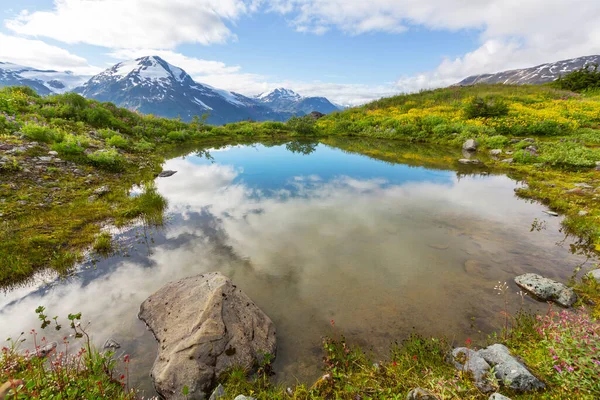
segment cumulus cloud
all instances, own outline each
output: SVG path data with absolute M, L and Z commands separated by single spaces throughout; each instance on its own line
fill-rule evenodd
M 222 43 L 236 38 L 227 25 L 243 15 L 257 9 L 258 2 L 253 0 L 127 0 L 54 0 L 54 9 L 47 11 L 23 11 L 16 17 L 6 22 L 7 29 L 24 35 L 49 37 L 67 43 L 83 43 L 113 48 L 147 48 L 151 47 L 172 48 L 181 43 L 198 43 L 203 44 Z
M 50 45 L 40 40 L 34 40 L 13 36 L 0 33 L 1 55 L 2 61 L 42 69 L 53 69 L 61 71 L 69 70 L 82 75 L 91 75 L 100 71 L 101 69 L 90 65 L 85 58 L 75 55 L 64 49 L 59 47 Z
M 526 67 L 546 62 L 592 54 L 600 52 L 600 26 L 596 23 L 600 18 L 600 4 L 594 0 L 576 0 L 568 2 L 561 0 L 484 0 L 475 2 L 436 0 L 375 0 L 367 2 L 359 0 L 273 0 L 271 10 L 291 17 L 291 23 L 298 31 L 309 32 L 338 29 L 349 34 L 359 34 L 367 32 L 401 32 L 414 27 L 424 27 L 431 30 L 474 30 L 480 34 L 481 46 L 460 57 L 446 59 L 435 68 L 413 76 L 401 77 L 395 84 L 396 90 L 410 92 L 420 89 L 446 86 L 457 82 L 470 75 Z

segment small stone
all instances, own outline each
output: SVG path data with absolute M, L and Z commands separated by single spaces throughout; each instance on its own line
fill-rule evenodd
M 588 211 L 582 210 L 578 212 L 578 216 L 579 216 L 583 217 L 588 215 L 590 213 L 586 212 Z
M 479 144 L 476 140 L 472 139 L 469 139 L 464 143 L 462 148 L 467 151 L 472 152 L 476 151 L 479 145 Z
M 105 185 L 95 189 L 93 193 L 98 196 L 102 196 L 110 192 L 110 188 L 107 186 Z
M 113 339 L 112 338 L 108 338 L 110 339 L 107 339 L 103 346 L 103 349 L 118 349 L 122 346 L 120 344 Z
M 505 159 L 500 162 L 504 163 L 511 164 L 513 163 L 513 158 L 507 158 L 509 159 Z
M 555 212 L 547 210 L 544 210 L 543 212 L 550 216 L 557 217 L 559 216 L 559 214 Z
M 525 138 L 527 139 L 523 139 L 522 141 L 531 143 L 535 143 L 535 140 L 532 138 Z
M 511 400 L 511 399 L 503 395 L 498 393 L 495 393 L 491 395 L 488 400 Z
M 225 392 L 224 388 L 220 383 L 215 390 L 212 393 L 209 399 L 210 400 L 217 400 L 221 398 L 225 397 Z
M 575 187 L 577 188 L 570 189 L 565 191 L 566 194 L 579 194 L 583 193 L 583 189 L 579 187 Z
M 449 248 L 449 244 L 429 244 L 428 246 L 434 249 L 441 250 L 447 250 Z
M 482 163 L 477 159 L 468 159 L 464 158 L 466 159 L 459 159 L 458 162 L 462 164 L 472 164 L 476 165 Z
M 578 183 L 573 186 L 585 189 L 591 189 L 594 187 L 586 183 Z
M 501 154 L 502 154 L 503 151 L 500 149 L 492 149 L 494 150 L 490 150 L 489 154 L 493 156 L 497 156 Z
M 166 170 L 161 172 L 158 175 L 158 177 L 162 178 L 169 177 L 175 174 L 178 171 Z
M 518 286 L 531 294 L 536 298 L 543 301 L 552 301 L 566 308 L 571 307 L 577 300 L 577 296 L 572 289 L 561 283 L 534 273 L 526 273 L 515 278 L 514 281 Z
M 600 269 L 597 269 L 590 271 L 588 274 L 589 277 L 595 279 L 600 285 Z
M 52 162 L 53 158 L 51 157 L 46 156 L 45 156 L 38 157 L 39 160 L 43 162 Z
M 56 151 L 50 151 L 49 150 L 48 155 L 53 156 L 58 156 L 59 153 Z
M 254 398 L 249 396 L 239 395 L 233 400 L 257 400 Z
M 427 390 L 421 388 L 417 388 L 412 390 L 407 394 L 406 400 L 438 400 L 438 398 Z

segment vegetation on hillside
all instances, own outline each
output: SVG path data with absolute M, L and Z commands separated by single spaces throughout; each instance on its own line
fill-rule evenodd
M 564 90 L 568 90 L 576 92 L 589 91 L 600 89 L 600 72 L 597 64 L 588 64 L 580 69 L 559 77 L 553 84 L 553 86 Z

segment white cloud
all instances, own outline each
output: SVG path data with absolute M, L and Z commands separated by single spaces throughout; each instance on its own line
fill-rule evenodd
M 14 19 L 6 21 L 6 26 L 11 30 L 18 33 L 33 36 L 45 36 L 67 43 L 84 43 L 113 48 L 147 48 L 151 47 L 172 48 L 181 43 L 198 43 L 202 44 L 223 43 L 236 37 L 225 23 L 234 21 L 244 14 L 256 10 L 258 3 L 253 0 L 127 0 L 54 0 L 54 9 L 48 11 L 22 12 Z
M 73 54 L 62 48 L 50 45 L 40 40 L 34 40 L 7 35 L 0 33 L 1 61 L 42 69 L 52 69 L 60 71 L 64 71 L 69 70 L 82 75 L 89 75 L 97 73 L 101 69 L 89 65 L 86 59 Z
M 481 47 L 455 59 L 445 59 L 437 68 L 413 76 L 400 78 L 396 84 L 396 90 L 409 91 L 451 85 L 470 75 L 523 67 L 585 55 L 600 53 L 600 3 L 595 0 L 483 0 L 479 1 L 417 0 L 372 0 L 368 2 L 360 0 L 272 0 L 271 11 L 291 16 L 292 25 L 299 31 L 312 32 L 336 28 L 349 34 L 359 34 L 367 32 L 401 32 L 415 26 L 435 30 L 474 30 L 480 33 Z

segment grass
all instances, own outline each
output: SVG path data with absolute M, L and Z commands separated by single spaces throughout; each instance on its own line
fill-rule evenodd
M 108 256 L 111 252 L 113 248 L 112 241 L 112 236 L 107 232 L 102 232 L 97 236 L 93 245 L 93 249 L 99 254 L 104 256 Z

